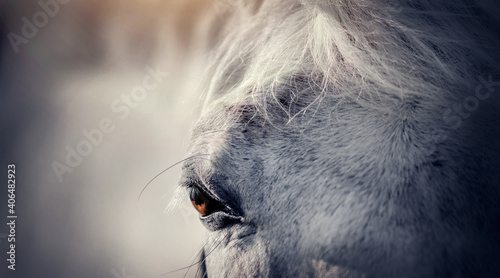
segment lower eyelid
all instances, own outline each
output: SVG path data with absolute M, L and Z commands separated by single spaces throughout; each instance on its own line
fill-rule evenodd
M 231 215 L 225 212 L 221 211 L 216 211 L 218 212 L 213 212 L 213 213 L 206 216 L 200 216 L 200 219 L 202 223 L 207 229 L 211 231 L 215 231 L 223 228 L 238 222 L 242 222 L 242 217 Z

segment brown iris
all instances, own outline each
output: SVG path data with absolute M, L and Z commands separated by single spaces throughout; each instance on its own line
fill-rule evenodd
M 218 202 L 205 193 L 197 187 L 191 187 L 191 191 L 190 196 L 191 201 L 196 210 L 203 216 L 206 216 L 215 211 L 222 210 L 224 207 Z
M 202 216 L 206 216 L 207 214 L 207 208 L 205 203 L 198 204 L 197 205 L 195 201 L 192 201 L 193 204 L 195 208 Z

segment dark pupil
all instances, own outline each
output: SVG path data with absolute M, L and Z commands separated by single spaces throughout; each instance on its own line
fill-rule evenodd
M 203 192 L 199 189 L 195 187 L 193 187 L 191 191 L 190 198 L 191 200 L 195 202 L 195 204 L 200 205 L 204 203 L 208 206 L 210 200 L 208 196 Z

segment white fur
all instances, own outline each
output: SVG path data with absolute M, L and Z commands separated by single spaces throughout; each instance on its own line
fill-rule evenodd
M 499 80 L 499 4 L 493 1 L 357 1 L 340 0 L 336 1 L 237 1 L 214 23 L 217 36 L 206 78 L 204 112 L 194 131 L 190 153 L 207 155 L 208 159 L 185 165 L 184 176 L 186 180 L 200 180 L 219 199 L 236 205 L 242 218 L 236 225 L 222 226 L 224 215 L 208 221 L 212 228 L 209 237 L 217 247 L 207 250 L 207 274 L 214 277 L 257 276 L 291 277 L 326 274 L 323 261 L 347 277 L 363 273 L 370 277 L 458 277 L 475 275 L 494 278 L 500 271 L 494 264 L 500 257 L 500 240 L 498 236 L 500 132 L 497 96 L 492 94 L 478 102 L 478 107 L 450 122 L 447 108 L 463 105 L 482 86 L 479 78 Z

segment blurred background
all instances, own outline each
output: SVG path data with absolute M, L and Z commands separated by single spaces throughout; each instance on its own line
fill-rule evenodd
M 0 277 L 185 277 L 193 277 L 197 267 L 176 272 L 170 271 L 190 265 L 204 242 L 205 231 L 187 197 L 171 214 L 164 211 L 174 194 L 181 167 L 174 167 L 152 182 L 138 201 L 141 191 L 154 176 L 185 157 L 190 128 L 196 120 L 200 101 L 199 84 L 206 56 L 216 32 L 207 26 L 208 16 L 221 15 L 231 6 L 207 0 L 128 0 L 86 0 L 0 0 L 0 45 L 1 165 L 4 169 L 4 186 L 0 188 L 0 217 L 7 223 L 7 164 L 16 164 L 16 271 L 7 270 L 8 225 L 0 225 Z

